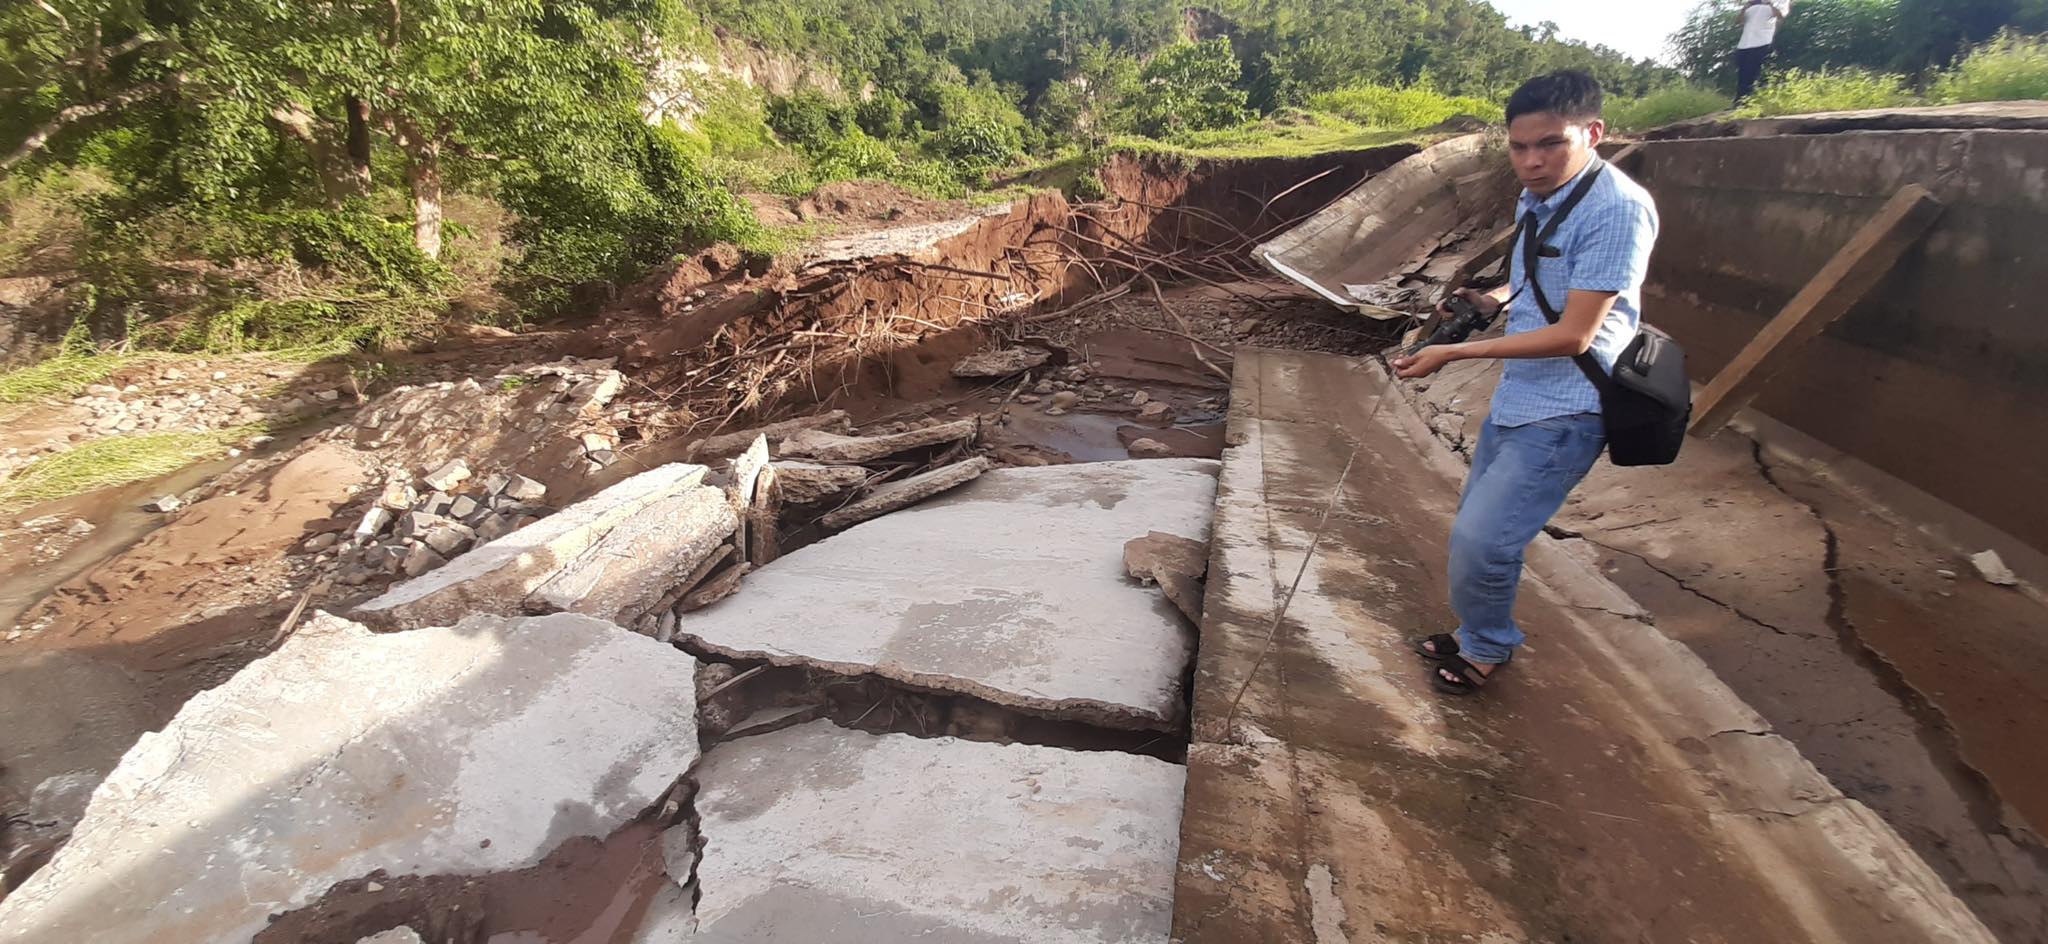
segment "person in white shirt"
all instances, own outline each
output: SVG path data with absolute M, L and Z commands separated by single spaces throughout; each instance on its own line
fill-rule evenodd
M 1738 88 L 1735 100 L 1740 102 L 1751 94 L 1761 73 L 1764 62 L 1772 50 L 1776 30 L 1781 19 L 1789 14 L 1790 0 L 1748 0 L 1737 14 L 1742 27 L 1736 53 Z

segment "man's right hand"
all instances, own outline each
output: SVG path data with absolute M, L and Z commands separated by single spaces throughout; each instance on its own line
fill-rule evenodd
M 1490 293 L 1483 293 L 1467 287 L 1456 289 L 1452 294 L 1465 299 L 1476 307 L 1482 314 L 1486 315 L 1489 322 L 1498 316 L 1502 301 Z M 1438 304 L 1436 311 L 1444 317 L 1449 317 L 1450 313 L 1447 299 Z

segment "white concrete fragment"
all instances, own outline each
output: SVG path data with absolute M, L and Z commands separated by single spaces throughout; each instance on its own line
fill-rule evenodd
M 2017 584 L 2017 576 L 2002 560 L 1995 550 L 1985 550 L 1971 556 L 1970 560 L 1984 581 L 2001 586 L 2013 586 Z
M 471 476 L 471 469 L 465 461 L 459 458 L 450 460 L 423 477 L 423 481 L 436 491 L 445 492 L 454 488 Z
M 515 474 L 510 476 L 496 493 L 516 501 L 525 502 L 539 501 L 546 493 L 546 487 L 543 483 L 523 475 Z
M 699 486 L 707 470 L 702 466 L 674 463 L 629 477 L 559 512 L 496 539 L 457 558 L 454 563 L 398 585 L 357 608 L 356 616 L 385 625 L 429 625 L 450 623 L 472 612 L 515 613 L 524 599 L 619 524 L 651 505 Z M 478 528 L 480 539 L 488 529 Z
M 409 926 L 401 926 L 358 939 L 357 944 L 425 944 L 419 934 Z
M 723 492 L 718 488 L 700 487 L 656 502 L 612 530 L 531 595 L 529 608 L 580 613 L 625 624 L 647 611 L 712 554 L 733 533 L 737 520 Z
M 145 734 L 98 789 L 69 844 L 0 905 L 0 941 L 185 942 L 240 944 L 264 928 L 270 915 L 306 906 L 337 882 L 381 869 L 397 874 L 477 873 L 528 868 L 570 837 L 607 835 L 650 807 L 696 758 L 694 663 L 686 654 L 597 620 L 571 615 L 524 618 L 477 617 L 449 627 L 380 634 L 321 612 L 278 650 L 188 702 L 160 733 Z
M 1045 942 L 1165 942 L 1169 932 L 1185 770 L 1166 761 L 1130 754 L 869 734 L 818 722 L 721 744 L 709 751 L 697 774 L 704 847 L 696 872 L 703 893 L 697 909 L 694 942 L 848 941 Z
M 144 510 L 159 513 L 169 513 L 178 510 L 183 504 L 181 499 L 173 495 L 165 495 L 157 498 L 143 505 Z
M 681 620 L 678 634 L 723 655 L 813 666 L 847 674 L 873 674 L 921 686 L 968 693 L 1006 706 L 1132 728 L 1170 728 L 1182 714 L 1181 687 L 1193 640 L 1179 613 L 1156 591 L 1126 578 L 1122 557 L 1125 541 L 1155 530 L 1207 542 L 1217 464 L 1210 459 L 1112 462 L 994 470 L 954 492 L 866 523 L 796 551 L 749 576 L 746 592 Z

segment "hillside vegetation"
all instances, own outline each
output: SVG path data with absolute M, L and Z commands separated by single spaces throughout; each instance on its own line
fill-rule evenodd
M 1640 127 L 1726 106 L 1715 93 L 1727 9 L 1706 4 L 1674 42 L 1685 73 L 1559 37 L 1554 26 L 1515 28 L 1478 0 L 1224 0 L 1197 9 L 1158 0 L 874 0 L 566 0 L 265 0 L 33 0 L 0 12 L 0 277 L 47 276 L 60 287 L 56 353 L 74 361 L 111 351 L 284 351 L 315 358 L 405 344 L 451 319 L 509 323 L 593 312 L 628 282 L 678 253 L 716 241 L 773 254 L 798 235 L 764 228 L 742 194 L 801 195 L 832 181 L 879 177 L 932 197 L 970 197 L 1044 167 L 1084 196 L 1093 188 L 1092 166 L 1111 148 L 1169 149 L 1209 156 L 1299 153 L 1384 142 L 1462 114 L 1497 122 L 1503 96 L 1525 76 L 1565 66 L 1591 70 L 1614 93 L 1616 123 Z M 1907 95 L 2034 94 L 2039 46 L 2009 39 L 1999 55 L 1934 79 L 1947 47 L 1888 25 L 1881 53 L 1859 32 L 1919 0 L 1806 0 L 1784 32 L 1786 67 L 1920 67 L 1898 86 Z M 1972 19 L 1955 31 L 1958 45 L 1989 37 Z

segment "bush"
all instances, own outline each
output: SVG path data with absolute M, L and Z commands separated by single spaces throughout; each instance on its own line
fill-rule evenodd
M 992 116 L 972 114 L 958 119 L 942 129 L 932 140 L 932 148 L 939 155 L 969 168 L 984 168 L 1005 164 L 1017 157 L 1022 151 L 1021 137 L 1017 129 Z
M 578 299 L 578 288 L 622 284 L 683 248 L 719 242 L 751 244 L 762 232 L 750 206 L 707 175 L 692 156 L 688 134 L 669 127 L 643 125 L 634 114 L 620 114 L 606 139 L 591 141 L 596 153 L 547 155 L 507 180 L 503 190 L 506 206 L 519 216 L 511 235 L 526 251 L 507 271 L 510 293 L 541 314 L 555 314 Z
M 446 283 L 446 269 L 417 250 L 409 221 L 392 220 L 370 211 L 364 204 L 337 210 L 287 210 L 269 213 L 228 210 L 190 218 L 201 235 L 199 249 L 211 260 L 226 267 L 239 259 L 266 258 L 281 262 L 289 259 L 301 265 L 362 279 L 382 290 L 395 293 L 430 290 Z
M 860 128 L 873 137 L 886 140 L 904 136 L 910 125 L 913 110 L 909 103 L 892 91 L 884 89 L 877 92 L 869 99 L 854 106 L 855 120 Z
M 1309 108 L 1334 114 L 1370 129 L 1407 131 L 1433 126 L 1458 115 L 1469 115 L 1498 125 L 1503 119 L 1503 109 L 1500 104 L 1477 98 L 1445 95 L 1426 85 L 1415 85 L 1399 88 L 1365 84 L 1310 96 Z
M 1236 86 L 1242 71 L 1227 39 L 1220 37 L 1198 43 L 1182 43 L 1163 50 L 1140 73 L 1141 88 L 1135 110 L 1134 126 L 1139 133 L 1161 139 L 1178 132 L 1228 128 L 1249 118 L 1247 93 Z
M 834 101 L 815 89 L 805 88 L 792 95 L 773 99 L 768 106 L 766 116 L 768 126 L 787 143 L 804 150 L 817 150 L 826 147 L 836 138 L 857 127 L 852 110 L 842 103 Z
M 1759 117 L 1893 107 L 1914 103 L 1914 97 L 1906 90 L 1903 77 L 1857 69 L 1807 71 L 1794 70 L 1775 76 L 1755 91 L 1736 112 L 1738 117 Z
M 1635 99 L 1609 99 L 1604 110 L 1607 123 L 1612 129 L 1627 132 L 1638 132 L 1728 109 L 1731 105 L 1728 97 L 1714 90 L 1692 85 L 1672 85 Z
M 1951 70 L 1938 77 L 1930 94 L 1933 100 L 1943 103 L 2048 99 L 2048 36 L 2025 36 L 2006 33 L 1972 51 Z

